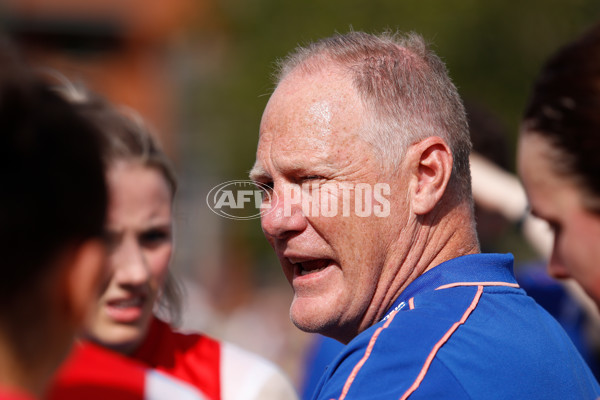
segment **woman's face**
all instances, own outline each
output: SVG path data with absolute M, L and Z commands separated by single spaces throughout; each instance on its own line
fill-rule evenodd
M 600 258 L 600 216 L 585 209 L 582 200 L 585 195 L 573 179 L 555 173 L 554 163 L 557 158 L 556 153 L 547 140 L 534 132 L 521 134 L 518 153 L 518 170 L 527 193 L 533 214 L 547 221 L 554 232 L 554 244 L 548 267 L 549 273 L 556 278 L 562 279 L 571 277 L 575 279 L 595 301 L 600 306 L 600 268 L 597 263 Z
M 109 242 L 108 273 L 100 294 L 99 300 L 91 312 L 86 324 L 86 334 L 106 346 L 126 354 L 133 352 L 141 343 L 145 337 L 152 317 L 153 306 L 165 280 L 173 247 L 172 234 L 172 196 L 166 181 L 157 169 L 133 163 L 118 162 L 107 171 L 107 180 L 110 198 L 106 228 Z

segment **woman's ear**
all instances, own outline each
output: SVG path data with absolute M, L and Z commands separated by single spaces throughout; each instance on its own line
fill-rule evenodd
M 407 161 L 410 161 L 406 165 L 409 170 L 411 184 L 409 190 L 411 205 L 411 210 L 418 215 L 423 215 L 432 211 L 438 203 L 444 194 L 452 173 L 453 161 L 451 150 L 445 141 L 439 137 L 429 137 L 409 147 L 407 154 Z

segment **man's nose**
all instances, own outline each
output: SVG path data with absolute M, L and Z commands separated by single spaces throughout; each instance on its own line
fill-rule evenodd
M 275 238 L 280 239 L 295 233 L 303 231 L 307 225 L 307 221 L 302 208 L 302 194 L 299 186 L 292 184 L 284 184 L 279 186 L 269 208 L 263 211 L 261 217 L 261 225 L 265 235 Z

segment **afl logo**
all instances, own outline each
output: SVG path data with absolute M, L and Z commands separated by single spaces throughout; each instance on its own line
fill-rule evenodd
M 240 220 L 248 220 L 260 218 L 261 214 L 271 212 L 277 202 L 277 195 L 266 185 L 260 183 L 247 180 L 233 180 L 219 184 L 211 189 L 207 195 L 206 200 L 208 206 L 215 214 L 229 219 Z

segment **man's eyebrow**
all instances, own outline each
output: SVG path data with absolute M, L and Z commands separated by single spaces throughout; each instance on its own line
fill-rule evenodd
M 252 168 L 249 173 L 249 178 L 252 180 L 258 180 L 261 178 L 270 177 L 270 176 L 260 164 L 256 163 L 255 164 Z

